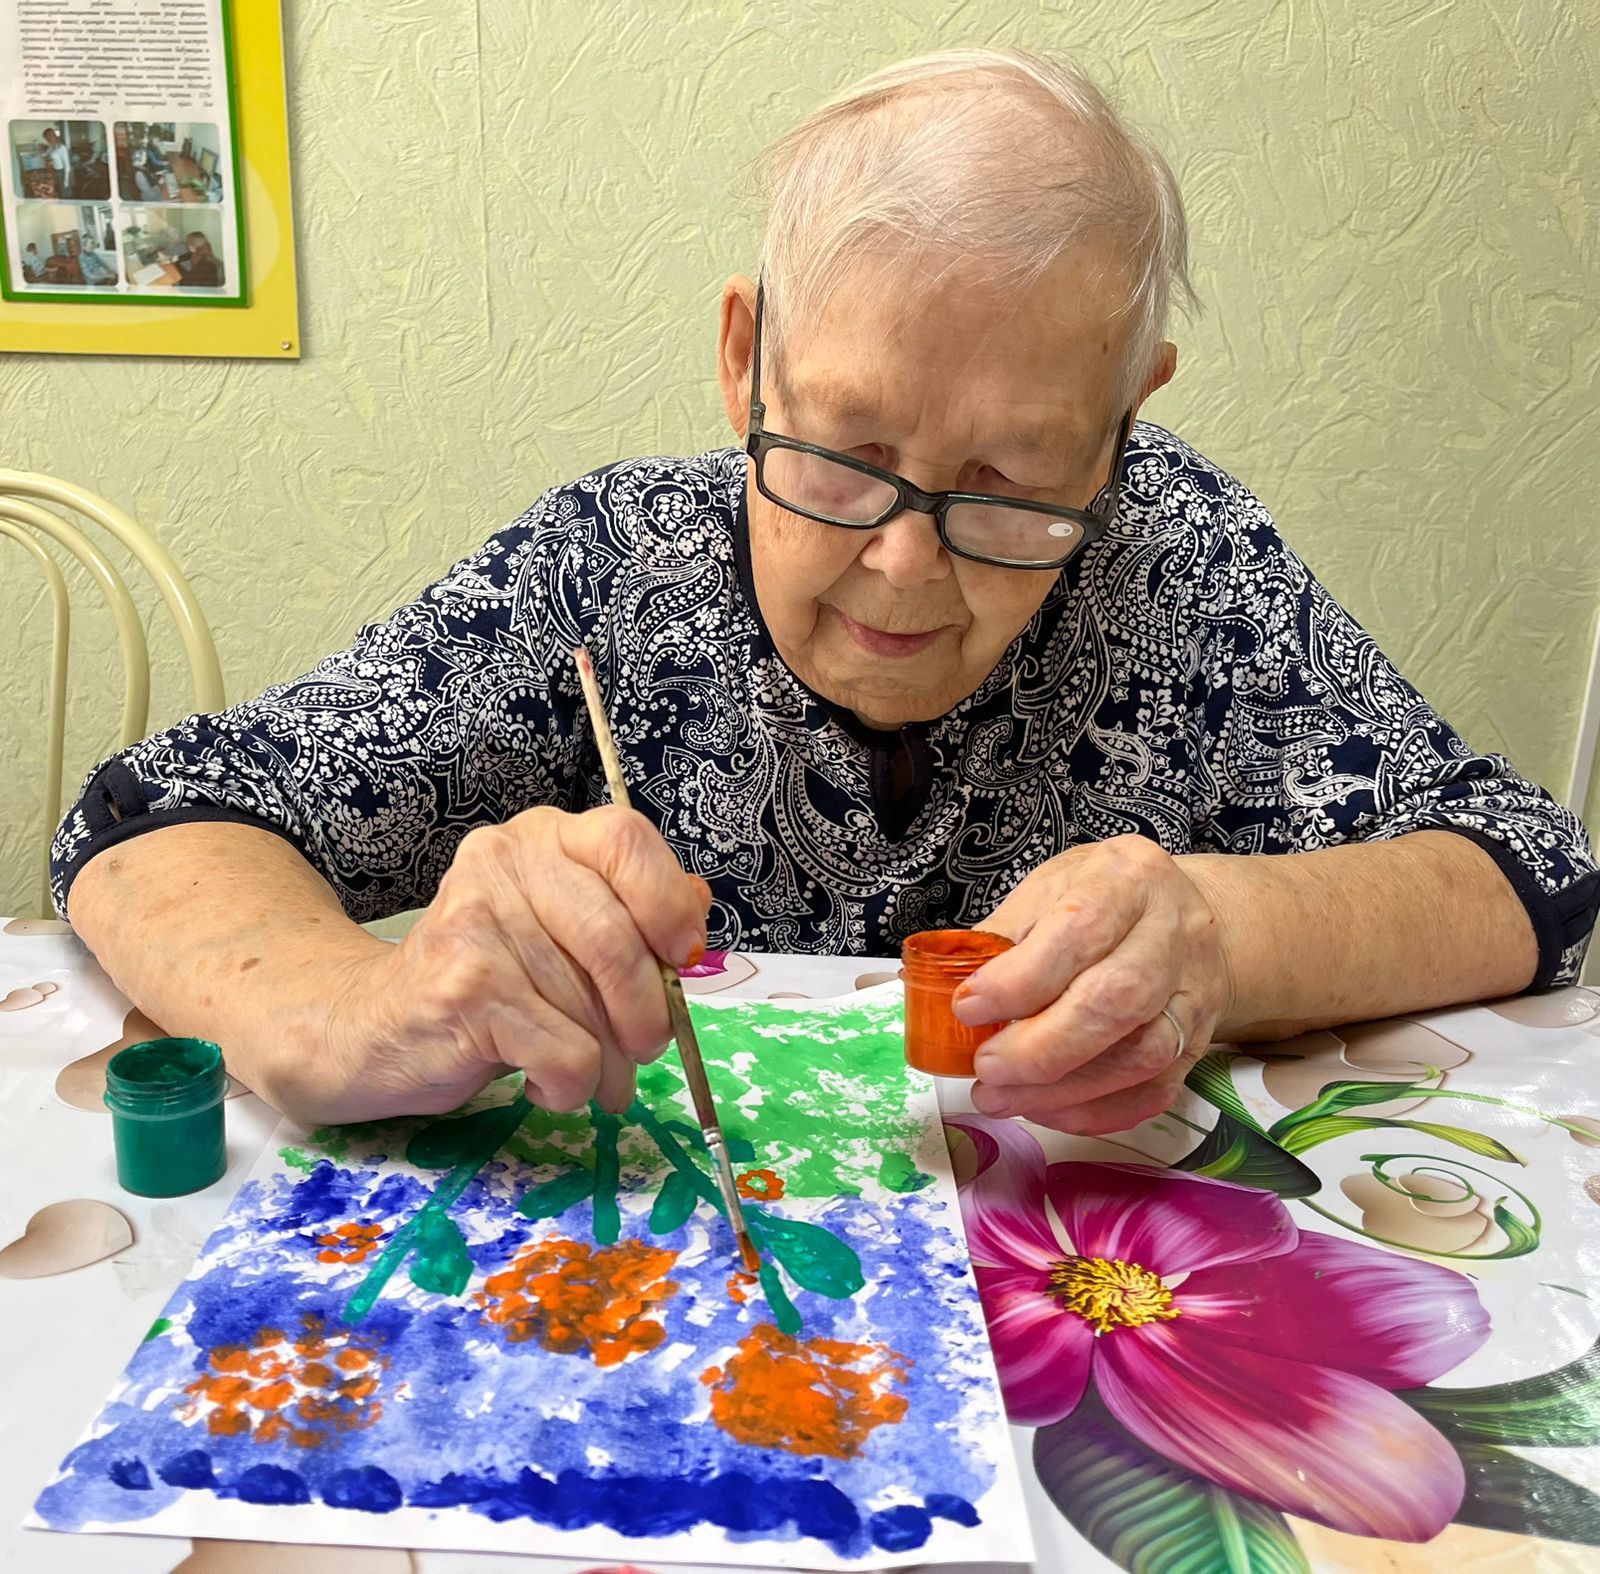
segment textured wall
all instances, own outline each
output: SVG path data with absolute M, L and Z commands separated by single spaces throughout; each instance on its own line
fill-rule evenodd
M 1589 5 L 1421 0 L 1081 0 L 1066 6 L 971 0 L 963 5 L 596 1 L 286 0 L 306 358 L 300 365 L 0 358 L 0 462 L 78 477 L 162 528 L 212 615 L 232 695 L 301 669 L 473 545 L 544 486 L 624 454 L 708 447 L 727 438 L 713 380 L 715 301 L 724 275 L 753 265 L 755 229 L 738 192 L 749 153 L 835 86 L 874 65 L 939 44 L 999 41 L 1073 53 L 1158 133 L 1177 165 L 1191 208 L 1205 319 L 1180 329 L 1180 376 L 1148 409 L 1255 487 L 1320 574 L 1476 744 L 1503 749 L 1545 783 L 1563 786 L 1600 582 L 1597 431 L 1597 53 Z M 47 610 L 15 548 L 0 542 L 0 913 L 31 901 L 43 679 Z M 79 675 L 70 774 L 106 749 L 115 717 L 109 629 L 85 616 L 74 641 Z M 163 634 L 153 725 L 185 708 L 170 636 Z

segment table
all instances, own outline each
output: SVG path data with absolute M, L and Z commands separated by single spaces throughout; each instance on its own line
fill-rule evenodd
M 198 190 L 180 183 L 186 180 L 209 181 L 198 161 L 184 154 L 175 152 L 168 155 L 171 167 L 169 188 L 169 196 L 181 203 L 203 204 L 210 200 L 205 189 Z
M 1580 1365 L 1600 1334 L 1600 993 L 1577 989 L 1316 1034 L 1235 1057 L 1211 1056 L 1174 1113 L 1109 1141 L 1037 1133 L 1051 1159 L 1134 1165 L 1183 1189 L 1201 1185 L 1172 1170 L 1199 1138 L 1235 1154 L 1233 1174 L 1261 1185 L 1272 1169 L 1303 1240 L 1332 1235 L 1348 1261 L 1383 1267 L 1404 1247 L 1400 1261 L 1446 1263 L 1471 1276 L 1469 1294 L 1488 1314 L 1491 1336 L 1438 1386 L 1486 1388 L 1566 1368 L 1555 1403 L 1567 1405 L 1566 1432 L 1577 1435 L 1579 1407 L 1590 1404 L 1588 1437 L 1600 1443 L 1600 1364 Z M 71 1574 L 277 1569 L 345 1574 L 577 1574 L 567 1559 L 278 1548 L 248 1554 L 213 1542 L 185 1566 L 186 1543 L 143 1536 L 66 1536 L 20 1529 L 26 1507 L 94 1413 L 277 1124 L 275 1115 L 251 1094 L 228 1103 L 229 1171 L 217 1185 L 190 1197 L 155 1202 L 123 1194 L 114 1181 L 109 1119 L 66 1106 L 53 1091 L 61 1067 L 123 1036 L 129 1006 L 65 926 L 19 921 L 0 927 L 0 1123 L 5 1185 L 0 1190 L 0 1245 L 15 1238 L 40 1206 L 71 1197 L 110 1201 L 132 1222 L 135 1243 L 114 1257 L 57 1277 L 0 1283 L 0 1569 Z M 1529 1474 L 1526 1497 L 1499 1511 L 1519 1532 L 1453 1523 L 1424 1547 L 1343 1534 L 1296 1516 L 1234 1526 L 1245 1546 L 1274 1544 L 1284 1560 L 1247 1566 L 1331 1570 L 1575 1570 L 1600 1568 L 1600 1496 L 1600 1446 L 1528 1447 L 1524 1458 L 1556 1479 Z M 837 995 L 893 975 L 891 961 L 736 955 L 690 988 L 752 997 Z M 1037 1574 L 1125 1567 L 1098 1554 L 1052 1501 L 1034 1468 L 1034 1431 L 1014 1428 L 1038 1546 Z M 1311 1110 L 1319 1089 L 1336 1080 L 1368 1089 L 1343 1110 Z M 941 1085 L 947 1119 L 971 1119 L 962 1086 Z M 1372 1338 L 1403 1313 L 1400 1296 L 1372 1313 Z M 1140 1510 L 1140 1524 L 1174 1508 L 1176 1488 Z M 20 988 L 40 997 L 6 1011 L 4 997 Z M 1095 1505 L 1073 1502 L 1077 1524 L 1091 1525 Z M 1490 1453 L 1481 1442 L 1461 1445 L 1480 1464 Z M 1310 1123 L 1328 1117 L 1346 1124 L 1325 1133 Z M 1374 1151 L 1399 1153 L 1373 1173 Z M 1296 1401 L 1269 1395 L 1263 1414 Z M 1549 1538 L 1586 1535 L 1588 1547 Z
M 130 282 L 140 287 L 147 288 L 174 286 L 182 282 L 182 272 L 171 262 L 157 262 L 145 266 L 137 270 L 130 278 Z

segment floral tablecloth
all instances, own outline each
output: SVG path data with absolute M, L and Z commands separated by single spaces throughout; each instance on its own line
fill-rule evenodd
M 1180 1108 L 1112 1141 L 1072 1138 L 947 1110 L 969 1236 L 1011 1418 L 1032 1431 L 1029 1451 L 1038 1486 L 1069 1532 L 1042 1521 L 1056 1569 L 1562 1569 L 1600 1564 L 1600 996 L 1574 991 L 1323 1032 L 1245 1052 L 1214 1050 L 1195 1068 Z
M 1207 1054 L 1176 1110 L 1116 1139 L 1077 1138 L 975 1115 L 958 1086 L 943 1099 L 969 1235 L 1030 1500 L 1039 1574 L 1086 1570 L 1169 1571 L 1600 1570 L 1600 994 L 1574 989 Z M 572 1562 L 445 1554 L 363 1553 L 263 1547 L 249 1566 L 230 1548 L 135 1537 L 50 1537 L 16 1528 L 22 1509 L 98 1402 L 271 1130 L 271 1115 L 251 1096 L 230 1102 L 230 1177 L 197 1197 L 152 1205 L 115 1188 L 107 1120 L 71 1103 L 67 1067 L 146 1028 L 70 934 L 26 922 L 0 932 L 0 1149 L 7 1153 L 0 1246 L 20 1235 L 36 1209 L 67 1197 L 106 1200 L 128 1216 L 135 1242 L 110 1259 L 44 1279 L 0 1283 L 0 1563 L 16 1570 L 327 1569 L 473 1574 L 511 1568 L 577 1574 Z M 688 987 L 755 997 L 836 995 L 892 977 L 892 963 L 713 954 Z

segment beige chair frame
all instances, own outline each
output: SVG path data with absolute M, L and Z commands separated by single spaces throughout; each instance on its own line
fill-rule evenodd
M 35 559 L 46 579 L 52 602 L 52 646 L 44 805 L 47 824 L 41 889 L 42 915 L 50 914 L 49 840 L 61 816 L 71 607 L 67 583 L 53 556 L 39 542 L 40 535 L 53 540 L 84 567 L 109 607 L 116 625 L 125 670 L 119 747 L 143 737 L 147 729 L 150 676 L 148 649 L 140 616 L 123 577 L 89 536 L 41 502 L 53 504 L 101 527 L 127 550 L 156 584 L 177 626 L 189 664 L 197 709 L 212 712 L 226 703 L 212 632 L 177 562 L 144 526 L 98 495 L 48 475 L 0 468 L 0 536 L 16 541 Z

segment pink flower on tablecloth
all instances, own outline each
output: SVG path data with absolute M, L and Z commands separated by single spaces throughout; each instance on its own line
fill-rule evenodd
M 699 962 L 692 966 L 679 969 L 679 977 L 684 978 L 699 978 L 719 975 L 726 971 L 727 952 L 708 949 Z
M 1467 1277 L 1446 1268 L 1298 1229 L 1281 1200 L 1271 1193 L 1152 1167 L 1084 1162 L 1049 1164 L 1035 1138 L 1014 1123 L 964 1116 L 952 1121 L 978 1148 L 978 1170 L 961 1190 L 963 1212 L 1008 1411 L 1015 1424 L 1044 1427 L 1071 1414 L 1091 1382 L 1105 1406 L 1127 1431 L 1164 1458 L 1210 1481 L 1343 1532 L 1411 1541 L 1427 1540 L 1449 1523 L 1464 1497 L 1464 1468 L 1445 1436 L 1391 1391 L 1428 1384 L 1476 1351 L 1489 1335 L 1489 1319 Z

